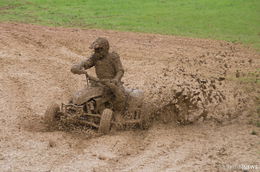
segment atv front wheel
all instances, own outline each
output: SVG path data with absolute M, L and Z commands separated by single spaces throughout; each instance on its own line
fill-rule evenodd
M 113 113 L 114 112 L 110 109 L 104 109 L 101 116 L 99 129 L 98 130 L 99 133 L 108 134 L 110 130 L 112 117 Z
M 45 113 L 44 119 L 46 123 L 50 125 L 54 125 L 57 121 L 57 115 L 60 110 L 60 108 L 58 104 L 56 103 L 52 103 L 47 109 Z

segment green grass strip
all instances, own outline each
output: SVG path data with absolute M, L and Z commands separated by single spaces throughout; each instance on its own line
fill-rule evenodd
M 29 23 L 53 26 L 78 27 L 83 28 L 98 28 L 116 30 L 165 34 L 214 39 L 243 43 L 254 47 L 260 49 L 260 0 L 0 0 L 0 21 L 12 21 Z

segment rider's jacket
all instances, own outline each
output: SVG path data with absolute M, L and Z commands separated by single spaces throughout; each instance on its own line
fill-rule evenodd
M 120 58 L 118 54 L 114 52 L 111 53 L 109 53 L 103 58 L 102 59 L 95 57 L 95 54 L 94 54 L 89 58 L 85 60 L 84 60 L 80 63 L 73 66 L 72 68 L 76 68 L 77 70 L 81 70 L 82 68 L 87 69 L 88 69 L 94 66 L 95 68 L 96 74 L 99 79 L 111 79 L 115 78 L 120 72 L 121 77 L 119 79 L 120 82 L 124 71 Z

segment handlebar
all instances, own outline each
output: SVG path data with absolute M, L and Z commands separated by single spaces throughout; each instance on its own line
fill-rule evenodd
M 92 80 L 90 81 L 98 82 L 102 84 L 107 85 L 109 81 L 110 83 L 110 80 L 108 79 L 102 79 L 102 80 L 90 75 L 88 75 L 87 71 L 82 70 L 80 74 L 85 74 L 87 80 Z

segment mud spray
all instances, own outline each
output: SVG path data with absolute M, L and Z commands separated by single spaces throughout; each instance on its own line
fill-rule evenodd
M 163 87 L 162 91 L 162 98 L 157 98 L 156 102 L 161 102 L 160 104 L 156 104 L 157 108 L 155 113 L 163 122 L 167 123 L 173 121 L 177 122 L 179 124 L 190 124 L 199 121 L 206 121 L 211 120 L 220 123 L 234 119 L 240 114 L 247 110 L 248 105 L 246 105 L 246 101 L 248 98 L 243 92 L 242 90 L 238 90 L 234 88 L 230 91 L 231 86 L 225 82 L 225 78 L 220 77 L 220 78 L 203 79 L 195 75 L 190 75 L 188 76 L 182 76 L 182 78 L 186 78 L 186 82 L 181 83 L 176 80 L 174 84 L 170 85 L 173 87 Z

